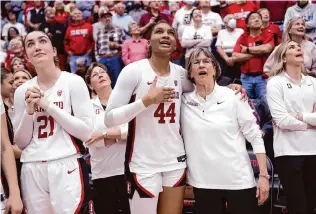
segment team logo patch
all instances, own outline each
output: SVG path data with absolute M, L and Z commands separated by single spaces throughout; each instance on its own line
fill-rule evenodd
M 290 90 L 292 87 L 293 86 L 289 83 L 287 83 L 287 86 Z
M 186 103 L 189 105 L 194 106 L 198 106 L 200 105 L 196 102 L 190 101 Z
M 62 90 L 58 90 L 60 91 L 57 91 L 57 95 L 60 97 L 62 94 Z
M 174 80 L 174 85 L 177 86 L 178 85 L 178 81 L 176 80 Z
M 129 181 L 126 182 L 127 188 L 127 193 L 130 194 L 131 194 L 131 182 Z

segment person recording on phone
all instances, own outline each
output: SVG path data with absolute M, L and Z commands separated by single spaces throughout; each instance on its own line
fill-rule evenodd
M 263 73 L 263 67 L 266 60 L 269 55 L 273 50 L 274 46 L 274 39 L 272 34 L 265 33 L 261 31 L 262 23 L 262 19 L 261 15 L 257 12 L 250 12 L 246 19 L 247 31 L 242 34 L 237 41 L 233 51 L 232 58 L 234 63 L 238 62 L 241 63 L 241 80 L 243 87 L 246 91 L 249 98 L 252 99 L 265 100 L 266 88 L 266 77 Z

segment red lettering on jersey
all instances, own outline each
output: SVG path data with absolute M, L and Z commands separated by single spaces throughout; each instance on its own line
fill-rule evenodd
M 52 116 L 46 117 L 48 116 L 40 116 L 37 118 L 37 122 L 39 123 L 44 122 L 43 124 L 38 127 L 38 137 L 39 139 L 44 138 L 46 138 L 53 135 L 54 133 L 54 120 Z M 49 133 L 46 131 L 44 130 L 47 128 L 48 124 L 49 121 L 50 129 Z
M 59 102 L 52 102 L 61 109 L 63 109 L 63 102 L 61 101 L 57 101 Z
M 175 123 L 175 115 L 176 117 L 175 108 L 175 103 L 171 103 L 170 107 L 168 109 L 165 114 L 164 107 L 164 103 L 160 103 L 158 107 L 154 113 L 154 117 L 158 117 L 159 118 L 158 122 L 159 124 L 163 124 L 167 121 L 165 121 L 165 117 L 170 117 L 170 123 Z

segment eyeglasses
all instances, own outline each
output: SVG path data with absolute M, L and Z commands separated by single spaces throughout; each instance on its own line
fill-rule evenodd
M 203 59 L 197 59 L 193 60 L 192 65 L 194 66 L 198 66 L 202 63 L 201 62 L 205 65 L 208 65 L 212 63 L 212 60 L 209 58 L 205 58 Z

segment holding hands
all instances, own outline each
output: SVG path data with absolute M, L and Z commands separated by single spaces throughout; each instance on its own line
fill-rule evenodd
M 44 96 L 44 94 L 40 89 L 39 87 L 35 86 L 34 87 L 28 88 L 25 94 L 26 110 L 26 111 L 29 115 L 33 115 L 36 110 L 38 110 L 38 108 L 42 108 L 42 109 L 46 110 L 49 104 L 49 103 Z

